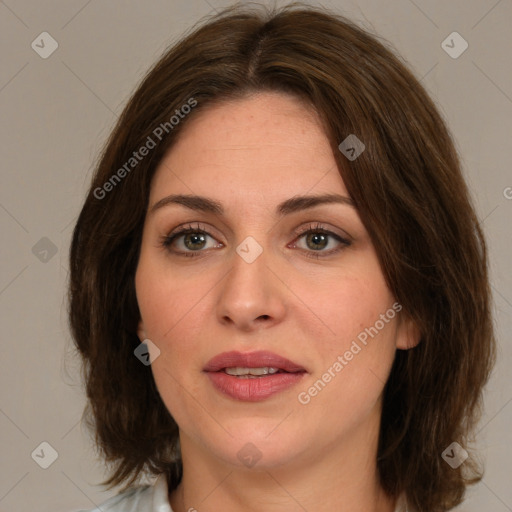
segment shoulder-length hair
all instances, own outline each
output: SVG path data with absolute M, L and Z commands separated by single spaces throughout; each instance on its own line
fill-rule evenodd
M 462 174 L 458 157 L 445 123 L 420 83 L 388 46 L 340 15 L 295 3 L 284 8 L 267 10 L 233 6 L 193 27 L 183 39 L 169 49 L 147 74 L 127 104 L 101 154 L 87 197 L 74 230 L 70 252 L 69 318 L 74 341 L 82 357 L 88 402 L 85 416 L 94 432 L 97 445 L 111 469 L 106 485 L 133 484 L 144 474 L 166 473 L 172 490 L 182 478 L 177 426 L 161 400 L 150 369 L 133 355 L 140 342 L 135 331 L 140 317 L 134 282 L 151 180 L 157 166 L 187 122 L 215 103 L 243 98 L 255 92 L 274 91 L 290 93 L 317 110 L 345 184 L 370 235 L 390 290 L 421 331 L 421 341 L 414 349 L 398 351 L 385 389 L 377 462 L 382 487 L 393 497 L 405 492 L 410 505 L 423 512 L 446 511 L 462 501 L 466 485 L 481 479 L 480 468 L 471 457 L 455 470 L 442 459 L 442 452 L 454 441 L 467 448 L 481 408 L 482 391 L 494 363 L 495 347 L 490 307 L 486 244 Z M 337 148 L 351 133 L 364 143 L 365 150 L 357 159 L 349 159 Z

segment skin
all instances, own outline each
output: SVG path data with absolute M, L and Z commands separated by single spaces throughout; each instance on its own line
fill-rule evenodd
M 161 162 L 153 179 L 136 277 L 136 289 L 141 315 L 138 333 L 141 340 L 148 338 L 161 350 L 151 367 L 161 398 L 179 426 L 184 472 L 183 481 L 169 496 L 174 512 L 288 511 L 393 512 L 395 501 L 387 497 L 379 486 L 376 459 L 383 390 L 397 349 L 410 349 L 420 340 L 417 329 L 403 313 L 396 314 L 308 404 L 299 403 L 298 394 L 308 390 L 349 348 L 359 333 L 371 326 L 396 302 L 385 282 L 372 242 L 354 207 L 346 204 L 323 204 L 279 217 L 275 212 L 277 204 L 296 195 L 337 194 L 350 197 L 336 166 L 331 147 L 314 111 L 292 96 L 279 93 L 260 93 L 209 108 L 187 123 L 177 142 Z M 260 402 L 242 402 L 218 393 L 202 369 L 213 356 L 232 349 L 242 352 L 269 350 L 300 364 L 308 371 L 299 384 Z M 195 194 L 219 201 L 226 210 L 222 216 L 172 204 L 150 211 L 159 200 L 171 194 Z M 168 247 L 162 246 L 162 239 L 187 222 L 208 232 L 203 241 L 181 235 Z M 348 246 L 331 236 L 319 242 L 297 234 L 298 229 L 307 230 L 312 223 L 349 240 Z M 264 250 L 259 257 L 249 264 L 235 250 L 250 235 Z M 246 467 L 236 455 L 249 442 L 262 454 L 254 467 Z M 185 257 L 180 252 L 195 253 L 197 257 Z

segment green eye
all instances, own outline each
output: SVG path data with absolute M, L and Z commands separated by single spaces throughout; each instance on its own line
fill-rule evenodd
M 307 229 L 295 234 L 298 236 L 293 243 L 292 247 L 296 247 L 302 250 L 307 257 L 319 258 L 329 256 L 340 251 L 344 248 L 351 245 L 350 241 L 333 232 L 328 230 L 318 224 L 316 225 L 309 225 Z M 200 255 L 206 249 L 218 247 L 223 247 L 223 243 L 211 243 L 208 246 L 208 239 L 215 240 L 207 231 L 198 226 L 188 225 L 184 226 L 174 233 L 163 237 L 161 244 L 171 252 L 176 255 L 192 257 Z M 304 240 L 305 246 L 300 246 L 297 242 Z M 330 245 L 334 245 L 334 247 L 329 248 Z

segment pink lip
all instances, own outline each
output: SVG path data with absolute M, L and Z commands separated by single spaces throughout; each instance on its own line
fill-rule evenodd
M 226 395 L 237 400 L 254 402 L 266 399 L 273 395 L 289 388 L 300 381 L 307 372 L 303 367 L 287 359 L 270 352 L 259 351 L 250 353 L 230 352 L 223 353 L 211 359 L 204 368 L 210 380 L 217 390 Z M 272 367 L 280 369 L 283 373 L 279 373 L 253 378 L 245 378 L 229 375 L 222 370 L 232 367 L 244 367 L 251 368 Z
M 219 354 L 210 360 L 204 368 L 205 372 L 216 372 L 223 369 L 233 367 L 261 368 L 262 367 L 273 367 L 290 373 L 299 372 L 303 372 L 306 370 L 299 365 L 287 359 L 267 351 L 261 351 L 246 353 L 234 351 Z

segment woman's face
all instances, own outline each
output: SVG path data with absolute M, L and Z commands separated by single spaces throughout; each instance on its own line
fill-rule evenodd
M 416 341 L 383 277 L 373 245 L 340 177 L 329 143 L 314 114 L 297 99 L 278 93 L 263 93 L 208 109 L 187 125 L 180 138 L 160 164 L 153 179 L 136 278 L 137 298 L 141 313 L 138 336 L 155 344 L 161 352 L 151 366 L 160 395 L 179 427 L 183 449 L 237 465 L 268 467 L 310 461 L 339 449 L 360 453 L 361 445 L 376 447 L 382 394 L 397 348 L 408 348 Z M 329 194 L 334 201 L 315 200 Z M 189 232 L 175 235 L 182 228 Z

